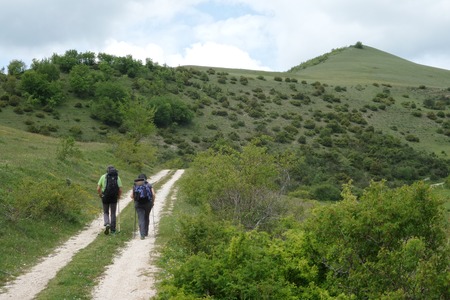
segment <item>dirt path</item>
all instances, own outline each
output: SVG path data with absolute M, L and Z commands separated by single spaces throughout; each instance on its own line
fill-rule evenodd
M 28 272 L 20 276 L 13 281 L 7 284 L 0 295 L 0 300 L 7 299 L 33 299 L 47 284 L 57 273 L 60 269 L 67 265 L 76 253 L 90 244 L 99 234 L 99 230 L 103 224 L 103 216 L 101 214 L 85 229 L 62 245 L 56 249 Z M 179 170 L 173 176 L 162 188 L 157 190 L 157 200 L 155 204 L 154 220 L 156 224 L 159 219 L 159 213 L 167 196 L 176 180 L 182 175 L 183 171 Z M 136 273 L 129 274 L 130 272 L 136 272 L 136 267 L 129 269 L 133 263 L 141 263 L 140 267 L 150 268 L 147 264 L 150 260 L 144 258 L 138 259 L 135 256 L 126 263 L 126 267 L 122 266 L 122 272 L 127 274 L 117 286 L 120 287 L 128 286 L 128 282 L 135 281 L 135 278 L 141 276 Z M 154 245 L 154 235 L 146 240 L 132 240 L 126 247 L 122 254 L 141 252 L 149 254 Z M 101 282 L 99 287 L 95 291 L 95 297 L 101 297 L 97 299 L 107 299 L 102 295 L 105 289 L 112 292 L 113 288 L 106 287 L 111 276 L 109 270 L 115 267 L 110 267 L 105 275 L 105 279 Z M 156 182 L 168 174 L 170 170 L 164 170 L 149 178 L 150 183 Z M 130 191 L 120 200 L 120 206 L 121 210 L 131 202 Z M 145 288 L 145 293 L 149 296 L 151 285 L 151 280 L 147 280 Z M 140 299 L 142 298 L 118 297 L 115 291 L 113 294 L 117 299 Z M 138 289 L 130 295 L 145 294 Z M 121 259 L 117 259 L 119 264 Z
M 129 242 L 119 255 L 114 259 L 113 264 L 108 267 L 104 276 L 93 292 L 93 299 L 103 300 L 104 299 L 147 299 L 155 295 L 154 282 L 152 274 L 156 269 L 150 265 L 152 256 L 155 252 L 155 232 L 152 230 L 157 230 L 157 226 L 164 203 L 170 192 L 174 183 L 180 178 L 184 171 L 179 169 L 167 183 L 158 190 L 156 199 L 151 216 L 149 235 L 145 240 L 140 240 L 139 234 Z

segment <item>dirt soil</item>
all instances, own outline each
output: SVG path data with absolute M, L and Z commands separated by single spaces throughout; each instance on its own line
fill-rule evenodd
M 153 275 L 157 269 L 152 264 L 152 255 L 156 255 L 155 246 L 155 236 L 157 232 L 161 212 L 174 184 L 182 175 L 185 170 L 178 170 L 172 176 L 162 187 L 156 190 L 156 200 L 151 216 L 149 236 L 141 241 L 138 233 L 126 245 L 114 259 L 112 265 L 108 266 L 98 284 L 93 290 L 92 299 L 148 299 L 156 294 L 154 287 L 155 281 Z M 90 244 L 99 234 L 99 228 L 103 228 L 103 216 L 99 215 L 94 221 L 78 234 L 70 239 L 41 260 L 34 268 L 7 284 L 0 294 L 0 300 L 7 299 L 34 299 L 38 293 L 44 289 L 49 281 L 56 275 L 59 270 L 69 263 L 76 253 Z M 131 202 L 131 189 L 119 201 L 121 210 Z M 149 182 L 154 183 L 158 181 L 168 174 L 170 170 L 164 170 L 149 178 Z

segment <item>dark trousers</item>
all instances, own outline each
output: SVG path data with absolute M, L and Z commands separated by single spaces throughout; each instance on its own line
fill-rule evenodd
M 110 229 L 113 231 L 117 230 L 116 229 L 116 216 L 117 202 L 113 203 L 103 203 L 103 209 L 104 225 L 110 224 Z
M 140 203 L 139 203 L 135 201 L 135 207 L 138 218 L 139 229 L 141 237 L 142 236 L 148 236 L 150 220 L 150 213 L 153 206 L 152 202 Z

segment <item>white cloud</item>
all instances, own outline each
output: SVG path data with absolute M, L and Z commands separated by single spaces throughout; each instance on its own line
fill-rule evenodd
M 150 43 L 146 45 L 142 46 L 137 45 L 123 41 L 119 41 L 113 39 L 106 41 L 106 46 L 103 52 L 117 56 L 124 56 L 131 55 L 134 59 L 142 61 L 145 65 L 146 59 L 150 59 L 154 62 L 157 62 L 161 64 L 165 62 L 166 58 L 163 49 L 159 45 Z
M 246 69 L 259 70 L 271 70 L 267 67 L 262 65 L 261 62 L 255 60 L 250 57 L 249 54 L 234 46 L 210 42 L 205 43 L 197 43 L 186 49 L 184 55 L 180 56 L 173 56 L 169 65 L 196 65 L 216 67 L 222 67 Z

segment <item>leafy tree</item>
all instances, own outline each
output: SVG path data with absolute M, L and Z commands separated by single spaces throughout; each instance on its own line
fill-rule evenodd
M 155 109 L 154 121 L 156 126 L 161 127 L 167 127 L 175 123 L 182 125 L 190 123 L 194 115 L 192 111 L 184 102 L 180 100 L 175 98 L 165 97 L 155 97 L 150 101 L 149 105 Z
M 52 57 L 52 62 L 58 65 L 59 65 L 61 71 L 65 73 L 69 73 L 72 68 L 76 65 L 81 63 L 79 58 L 79 54 L 77 50 L 67 50 L 63 56 L 58 56 L 60 55 L 54 54 Z
M 8 68 L 8 75 L 12 75 L 17 76 L 25 72 L 26 68 L 26 64 L 23 61 L 19 60 L 13 60 L 9 63 Z
M 134 58 L 130 55 L 125 56 L 127 57 L 117 57 L 114 62 L 113 67 L 114 68 L 120 72 L 121 74 L 126 75 L 131 78 L 135 78 L 139 73 L 140 70 L 143 66 L 141 61 L 133 59 Z
M 106 62 L 103 61 L 98 64 L 98 68 L 102 73 L 106 81 L 111 80 L 116 73 L 116 72 L 112 66 Z
M 97 83 L 95 93 L 96 98 L 99 98 L 106 97 L 110 99 L 114 102 L 119 103 L 119 102 L 124 103 L 128 97 L 128 93 L 126 89 L 122 86 L 117 84 L 117 83 L 110 81 L 106 81 L 108 82 L 101 82 Z
M 86 65 L 75 65 L 70 72 L 70 76 L 69 80 L 71 88 L 77 96 L 84 98 L 93 95 L 95 91 L 95 79 L 90 68 Z
M 123 126 L 127 129 L 127 133 L 134 142 L 136 144 L 144 138 L 149 137 L 156 129 L 153 121 L 155 113 L 155 109 L 146 106 L 141 102 L 137 101 L 133 101 L 121 108 L 124 121 L 123 122 Z
M 32 66 L 31 64 L 31 69 L 41 74 L 45 74 L 47 80 L 50 81 L 55 81 L 59 79 L 60 77 L 60 71 L 57 65 L 53 63 L 48 59 L 44 59 L 40 61 L 33 59 Z
M 111 99 L 107 97 L 101 97 L 92 103 L 91 108 L 91 117 L 101 121 L 105 124 L 113 126 L 120 126 L 122 123 L 122 113 L 120 107 L 121 107 L 120 103 L 115 102 Z
M 110 138 L 114 146 L 114 154 L 117 158 L 139 170 L 144 170 L 145 165 L 154 164 L 156 157 L 156 149 L 151 143 L 145 142 L 136 143 L 133 139 L 127 137 L 115 135 Z
M 89 52 L 81 53 L 80 53 L 78 57 L 79 57 L 81 63 L 88 66 L 94 66 L 96 63 L 96 54 L 93 52 L 87 51 Z
M 10 75 L 5 76 L 5 78 L 6 78 L 4 82 L 2 82 L 2 87 L 5 91 L 11 95 L 20 95 L 20 89 L 18 88 L 19 84 L 19 82 L 16 76 Z
M 65 98 L 63 92 L 60 81 L 55 81 L 51 82 L 47 80 L 47 75 L 39 73 L 33 70 L 30 70 L 24 73 L 20 82 L 20 88 L 23 92 L 29 96 L 29 100 L 34 104 L 39 104 L 43 106 L 48 105 L 53 107 L 62 102 Z
M 363 45 L 362 42 L 359 41 L 353 46 L 358 49 L 363 49 Z

